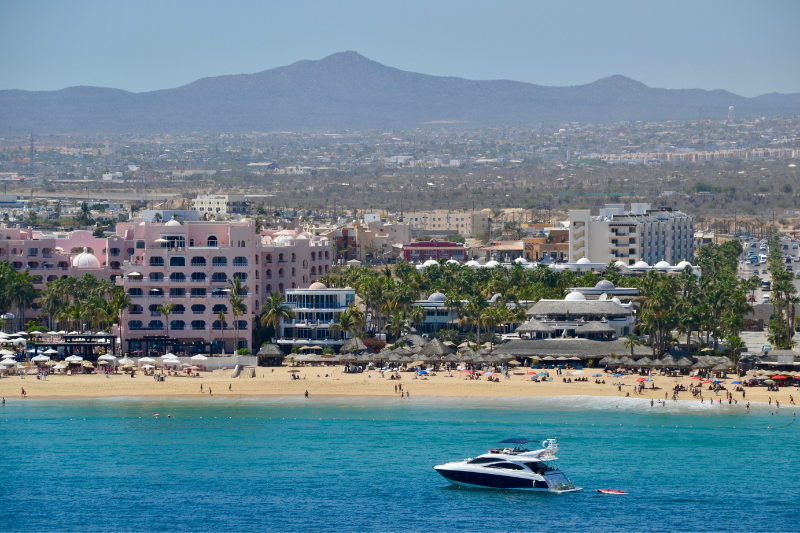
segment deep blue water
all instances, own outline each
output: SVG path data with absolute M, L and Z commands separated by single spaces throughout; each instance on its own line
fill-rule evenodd
M 654 409 L 640 400 L 611 398 L 458 400 L 420 397 L 411 399 L 341 398 L 174 401 L 123 399 L 91 401 L 10 401 L 0 412 L 0 526 L 1 531 L 587 531 L 797 531 L 796 500 L 800 492 L 798 444 L 799 423 L 791 425 L 793 410 L 774 415 L 765 406 L 747 413 L 743 409 L 689 403 Z M 506 437 L 559 438 L 562 449 L 556 463 L 583 492 L 560 495 L 453 488 L 430 467 L 443 462 L 475 456 Z M 599 496 L 597 487 L 630 491 L 628 496 Z

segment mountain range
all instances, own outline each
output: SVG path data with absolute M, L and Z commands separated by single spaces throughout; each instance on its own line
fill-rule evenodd
M 451 125 L 473 127 L 573 122 L 601 122 L 706 118 L 726 119 L 729 106 L 735 106 L 736 117 L 800 114 L 800 94 L 766 94 L 750 99 L 723 90 L 679 89 L 657 89 L 618 74 L 588 84 L 568 87 L 553 87 L 506 80 L 480 81 L 415 73 L 388 67 L 351 51 L 336 53 L 317 61 L 303 61 L 257 73 L 208 77 L 177 88 L 138 93 L 115 89 L 81 86 L 54 91 L 0 90 L 0 134 L 25 132 L 102 134 L 121 133 L 176 133 L 196 131 L 314 131 L 356 129 L 389 129 Z

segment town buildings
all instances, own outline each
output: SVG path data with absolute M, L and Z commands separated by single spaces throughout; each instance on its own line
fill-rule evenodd
M 414 242 L 394 245 L 393 248 L 399 258 L 409 262 L 423 262 L 427 260 L 432 260 L 445 259 L 463 262 L 472 259 L 472 250 L 463 244 L 444 241 L 434 241 Z
M 487 232 L 489 228 L 489 217 L 487 213 L 479 211 L 475 212 L 447 211 L 432 211 L 428 212 L 415 212 L 404 214 L 403 222 L 410 224 L 414 229 L 433 233 L 449 231 L 465 236 L 470 236 Z
M 199 195 L 191 201 L 193 209 L 200 212 L 201 216 L 206 213 L 216 215 L 223 215 L 236 213 L 244 215 L 247 211 L 247 203 L 244 195 L 236 194 L 214 194 L 212 195 Z
M 626 212 L 622 204 L 607 204 L 605 208 L 600 210 L 599 216 L 592 216 L 590 210 L 571 210 L 569 232 L 569 261 L 574 263 L 583 258 L 587 258 L 594 262 L 605 263 L 621 261 L 629 265 L 644 262 L 650 265 L 664 260 L 672 264 L 693 258 L 694 252 L 694 216 L 666 208 L 651 210 L 649 204 L 631 204 L 631 210 Z

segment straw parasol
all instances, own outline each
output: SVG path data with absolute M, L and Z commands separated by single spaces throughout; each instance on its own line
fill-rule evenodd
M 652 361 L 651 360 L 650 366 L 653 368 L 662 368 L 665 366 L 664 362 L 660 359 L 656 359 Z
M 689 368 L 693 367 L 693 361 L 686 357 L 684 357 L 677 360 L 676 363 L 677 366 L 683 368 Z
M 340 353 L 355 352 L 362 352 L 368 349 L 361 339 L 357 337 L 352 337 L 345 342 L 340 349 Z
M 453 349 L 445 345 L 441 340 L 435 338 L 427 344 L 419 353 L 419 355 L 429 358 L 434 358 L 439 361 L 444 356 L 455 353 Z
M 671 355 L 667 355 L 661 359 L 661 364 L 662 362 L 663 367 L 673 367 L 677 365 L 677 363 L 675 359 Z

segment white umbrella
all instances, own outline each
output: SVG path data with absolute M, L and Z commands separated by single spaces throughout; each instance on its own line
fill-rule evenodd
M 199 355 L 192 356 L 190 359 L 194 361 L 203 361 L 208 359 L 206 356 L 198 354 Z
M 73 331 L 68 333 L 70 335 L 78 335 L 81 333 L 77 331 Z
M 181 366 L 184 367 L 190 367 L 191 365 L 187 363 L 182 363 Z
M 139 363 L 145 362 L 148 363 L 154 362 L 155 360 L 151 358 L 147 357 L 144 357 L 139 359 Z
M 118 361 L 120 365 L 130 365 L 134 363 L 135 362 L 131 359 L 127 358 L 123 358 Z
M 23 336 L 27 336 L 28 334 L 28 333 L 24 331 L 19 331 L 21 332 L 17 332 L 16 335 Z
M 61 363 L 59 363 L 52 368 L 60 370 L 62 369 L 66 369 L 67 367 L 67 366 Z
M 175 354 L 169 353 L 167 353 L 163 355 L 162 354 L 161 359 L 169 359 L 176 358 Z
M 60 331 L 55 334 L 60 335 L 64 335 L 67 333 L 63 330 Z
M 51 348 L 43 352 L 45 354 L 56 354 L 58 353 L 57 350 L 55 350 Z
M 54 331 L 50 331 L 46 334 L 51 335 L 56 335 L 59 333 Z
M 83 361 L 83 357 L 73 355 L 66 358 L 65 361 L 70 362 L 79 362 Z
M 6 349 L 2 349 L 4 350 L 0 350 L 0 355 L 7 356 L 11 356 L 15 353 Z
M 12 366 L 16 364 L 16 361 L 12 359 L 5 359 L 1 361 L 0 360 L 0 365 L 7 366 Z
M 111 362 L 107 360 L 98 360 L 98 364 L 101 365 L 106 365 L 111 364 Z
M 168 240 L 163 238 L 159 238 L 159 239 L 154 240 L 154 242 L 159 243 L 165 243 L 169 242 Z
M 39 331 L 32 331 L 28 333 L 30 334 L 28 335 L 38 336 L 43 335 L 43 333 Z
M 147 364 L 140 367 L 143 369 L 151 369 L 155 367 L 152 365 Z
M 22 338 L 18 338 L 12 341 L 10 341 L 14 344 L 23 345 L 21 344 L 26 344 L 27 340 Z
M 45 362 L 50 360 L 50 357 L 49 357 L 45 355 L 40 355 L 31 359 L 32 362 Z
M 106 355 L 102 355 L 97 359 L 101 360 L 104 360 L 113 361 L 117 359 L 115 356 L 108 354 Z

